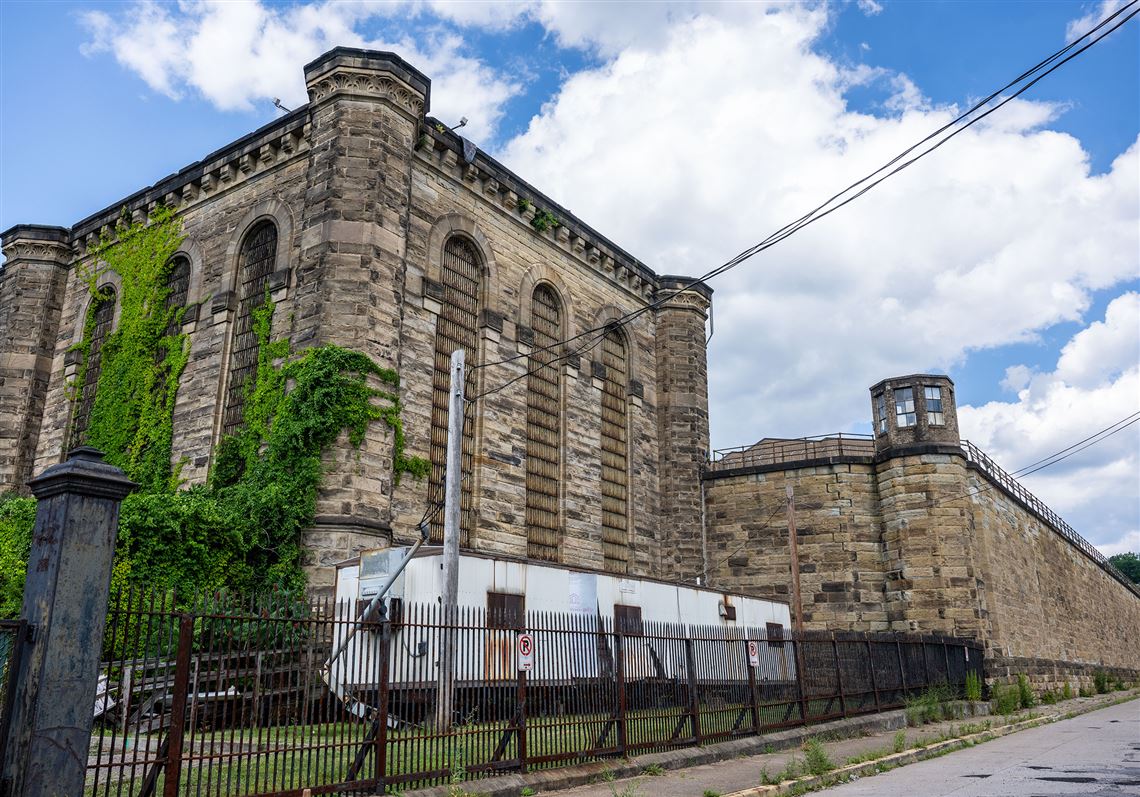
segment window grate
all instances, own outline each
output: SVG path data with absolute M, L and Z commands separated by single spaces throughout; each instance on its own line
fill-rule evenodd
M 534 290 L 532 306 L 535 350 L 530 359 L 527 392 L 526 517 L 529 557 L 549 561 L 559 561 L 561 534 L 559 495 L 561 427 L 560 399 L 561 393 L 561 374 L 554 349 L 541 350 L 556 345 L 561 332 L 561 305 L 551 286 L 541 285 Z
M 428 488 L 430 499 L 442 501 L 446 462 L 450 383 L 450 358 L 453 351 L 462 348 L 466 353 L 467 371 L 465 394 L 469 397 L 474 394 L 475 385 L 472 367 L 475 363 L 481 288 L 481 262 L 472 245 L 462 238 L 453 237 L 445 244 L 441 273 L 443 300 L 436 327 L 433 384 L 433 400 L 430 457 L 431 465 Z M 473 429 L 472 412 L 466 412 L 463 426 L 461 462 L 462 472 L 468 477 L 461 481 L 461 522 L 460 545 L 467 546 L 474 523 L 474 507 L 472 485 L 473 461 Z M 443 541 L 444 520 L 441 512 L 435 514 L 430 527 L 430 540 L 437 544 Z
M 94 309 L 93 326 L 84 373 L 83 385 L 80 391 L 72 425 L 70 449 L 83 444 L 86 440 L 86 434 L 97 391 L 102 366 L 101 351 L 112 330 L 116 298 L 115 288 L 106 284 L 96 292 L 93 300 L 96 304 Z
M 628 571 L 629 549 L 628 510 L 628 417 L 626 389 L 628 381 L 628 367 L 625 341 L 617 331 L 610 331 L 604 338 L 602 344 L 602 362 L 605 368 L 602 401 L 601 447 L 602 539 L 604 567 L 607 571 L 624 572 Z
M 253 324 L 253 310 L 264 303 L 267 281 L 275 266 L 277 243 L 277 228 L 272 222 L 264 221 L 251 230 L 243 242 L 239 260 L 239 302 L 231 351 L 229 373 L 223 417 L 223 435 L 232 435 L 242 425 L 244 400 L 247 390 L 253 390 L 258 357 L 258 340 Z

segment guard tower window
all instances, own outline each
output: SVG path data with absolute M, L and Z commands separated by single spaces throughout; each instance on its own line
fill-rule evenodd
M 900 388 L 894 390 L 895 411 L 896 417 L 896 424 L 899 429 L 916 425 L 916 415 L 913 388 Z
M 534 289 L 532 308 L 535 349 L 530 358 L 527 398 L 526 497 L 527 555 L 531 558 L 549 561 L 558 561 L 561 541 L 561 528 L 559 506 L 559 491 L 561 427 L 561 376 L 555 348 L 561 332 L 561 302 L 550 285 L 543 284 Z
M 445 476 L 450 388 L 450 358 L 453 351 L 462 348 L 465 352 L 467 371 L 465 395 L 468 399 L 474 395 L 474 367 L 478 344 L 478 321 L 481 309 L 483 264 L 473 245 L 465 238 L 454 236 L 447 241 L 443 252 L 441 274 L 443 301 L 436 328 L 434 352 L 433 395 L 430 456 L 431 464 L 428 489 L 429 501 L 442 495 Z M 461 466 L 466 478 L 461 481 L 461 508 L 460 545 L 467 546 L 474 523 L 473 480 L 472 472 L 474 460 L 473 411 L 465 413 L 462 433 Z M 443 520 L 440 512 L 430 526 L 431 542 L 437 544 L 443 541 Z
M 881 393 L 875 396 L 877 433 L 881 435 L 887 433 L 887 411 L 885 398 L 885 394 Z
M 927 414 L 927 422 L 931 425 L 944 425 L 944 420 L 941 387 L 937 386 L 924 386 L 924 392 Z

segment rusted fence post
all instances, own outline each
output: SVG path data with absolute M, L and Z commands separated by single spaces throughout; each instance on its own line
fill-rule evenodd
M 874 661 L 874 653 L 869 636 L 865 634 L 868 658 L 868 664 L 875 703 L 876 712 L 880 710 L 880 701 L 879 690 Z
M 615 660 L 615 671 L 617 690 L 617 727 L 619 752 L 622 756 L 626 755 L 627 747 L 625 662 L 625 642 L 624 635 L 615 630 L 614 638 Z
M 699 699 L 697 691 L 697 674 L 693 639 L 687 637 L 684 641 L 685 645 L 688 687 L 688 705 L 691 729 L 695 743 L 699 744 L 701 740 L 699 708 Z
M 838 642 L 833 631 L 832 636 L 832 642 L 833 652 L 835 659 L 835 666 L 839 700 L 842 713 L 845 718 L 848 714 L 844 688 L 841 663 L 839 653 Z
M 378 674 L 378 725 L 374 740 L 374 777 L 380 792 L 384 792 L 387 781 L 388 720 L 390 696 L 391 641 L 392 636 L 391 617 L 387 616 L 384 621 L 381 632 L 380 649 L 380 668 Z
M 51 797 L 82 794 L 92 725 L 120 503 L 135 486 L 119 469 L 102 462 L 102 454 L 89 446 L 74 449 L 65 462 L 51 467 L 28 483 L 38 502 L 20 617 L 32 628 L 31 642 L 22 647 L 12 710 L 11 735 L 3 756 L 1 776 L 11 794 L 27 797 Z
M 175 662 L 175 671 L 171 706 L 170 723 L 167 734 L 167 758 L 164 768 L 164 797 L 177 797 L 181 779 L 181 769 L 183 754 L 183 744 L 190 676 L 194 621 L 193 615 L 181 614 L 179 620 L 178 643 Z
M 746 638 L 743 640 L 744 644 L 744 654 L 748 672 L 749 684 L 749 706 L 751 715 L 753 734 L 759 734 L 761 729 L 760 722 L 759 702 L 757 688 L 756 667 L 752 665 L 749 650 L 750 641 Z

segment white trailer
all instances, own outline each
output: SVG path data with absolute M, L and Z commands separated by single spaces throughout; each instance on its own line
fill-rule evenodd
M 458 603 L 461 609 L 481 609 L 519 617 L 516 622 L 474 632 L 460 630 L 456 678 L 457 684 L 507 681 L 516 678 L 516 641 L 523 629 L 523 613 L 545 612 L 583 616 L 582 620 L 627 633 L 624 650 L 626 678 L 674 680 L 686 676 L 684 640 L 672 643 L 639 634 L 638 628 L 657 622 L 722 629 L 727 637 L 758 639 L 757 681 L 787 683 L 794 679 L 795 666 L 791 646 L 763 641 L 789 635 L 790 615 L 788 604 L 653 579 L 466 552 L 460 554 Z M 330 681 L 348 693 L 367 693 L 378 683 L 379 637 L 375 627 L 362 631 L 356 619 L 408 553 L 406 547 L 373 550 L 337 566 L 335 587 L 337 620 L 332 649 L 342 651 L 329 665 Z M 571 682 L 605 677 L 612 667 L 610 652 L 603 645 L 587 644 L 579 634 L 572 650 L 561 648 L 567 637 L 539 632 L 535 634 L 537 648 L 532 677 L 547 682 Z M 390 687 L 432 684 L 437 678 L 439 635 L 416 625 L 395 623 L 391 646 L 397 653 L 389 670 Z M 410 604 L 438 605 L 442 591 L 442 548 L 424 546 L 413 556 L 383 599 L 390 616 Z M 745 652 L 743 641 L 732 650 Z

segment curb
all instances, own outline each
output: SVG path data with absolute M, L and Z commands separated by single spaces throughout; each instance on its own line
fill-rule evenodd
M 857 778 L 872 776 L 893 769 L 970 747 L 1024 730 L 1071 718 L 1136 699 L 1140 696 L 1134 692 L 1122 698 L 1084 706 L 1077 710 L 1044 715 L 994 728 L 978 733 L 939 742 L 923 747 L 891 754 L 875 760 L 837 768 L 823 775 L 802 777 L 777 784 L 764 785 L 726 794 L 722 797 L 775 797 L 833 786 Z

